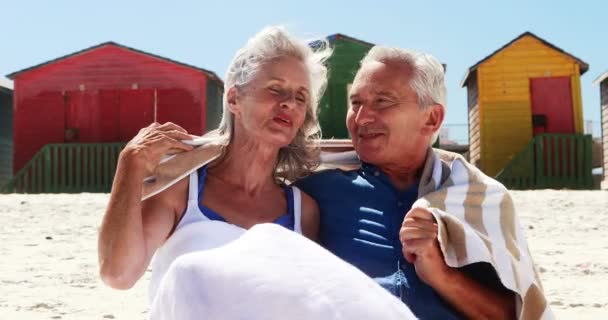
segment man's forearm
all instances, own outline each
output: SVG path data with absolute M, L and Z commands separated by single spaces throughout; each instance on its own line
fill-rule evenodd
M 436 283 L 431 285 L 442 298 L 455 309 L 468 318 L 473 319 L 515 319 L 515 294 L 509 291 L 499 292 L 486 287 L 472 279 L 462 272 L 457 269 L 450 268 L 445 277 Z

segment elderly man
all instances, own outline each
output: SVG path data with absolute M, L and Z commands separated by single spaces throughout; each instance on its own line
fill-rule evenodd
M 436 151 L 429 147 L 435 141 L 444 118 L 446 101 L 443 67 L 435 58 L 429 55 L 394 48 L 374 47 L 362 61 L 350 91 L 350 105 L 346 120 L 353 144 L 362 164 L 358 170 L 351 171 L 333 170 L 323 171 L 299 181 L 295 184 L 318 200 L 321 216 L 321 244 L 338 256 L 357 267 L 403 300 L 417 316 L 423 319 L 456 319 L 460 318 L 489 319 L 515 318 L 516 310 L 515 293 L 504 287 L 491 264 L 483 262 L 469 264 L 461 268 L 449 267 L 444 260 L 438 241 L 438 224 L 429 209 L 411 207 L 420 195 L 419 185 L 425 167 L 433 165 L 430 159 Z

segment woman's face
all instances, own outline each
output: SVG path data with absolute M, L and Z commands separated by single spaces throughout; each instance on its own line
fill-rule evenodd
M 252 80 L 242 88 L 233 90 L 229 95 L 230 108 L 235 117 L 235 135 L 244 134 L 247 138 L 260 143 L 270 144 L 279 148 L 284 147 L 290 144 L 303 124 L 307 110 L 310 104 L 310 82 L 307 67 L 299 60 L 292 57 L 281 57 L 269 61 L 262 65 Z

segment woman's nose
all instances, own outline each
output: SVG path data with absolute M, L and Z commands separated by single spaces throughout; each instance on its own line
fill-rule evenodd
M 290 108 L 295 108 L 297 102 L 294 94 L 290 92 L 284 92 L 284 93 L 281 97 L 280 106 L 283 108 L 292 109 Z

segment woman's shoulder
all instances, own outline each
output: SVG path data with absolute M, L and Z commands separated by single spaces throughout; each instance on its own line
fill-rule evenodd
M 176 215 L 180 214 L 184 211 L 186 207 L 188 202 L 189 190 L 189 181 L 191 177 L 187 176 L 176 183 L 162 192 L 146 200 L 148 203 L 148 207 L 162 207 L 169 210 L 173 211 Z
M 314 241 L 318 241 L 319 223 L 319 208 L 317 202 L 308 193 L 301 191 L 301 225 L 302 233 L 307 237 Z
M 316 201 L 311 195 L 304 191 L 298 188 L 299 192 L 300 190 L 301 198 L 302 209 L 309 208 L 313 208 L 317 207 L 317 203 Z M 296 188 L 298 187 L 292 186 L 292 188 Z

